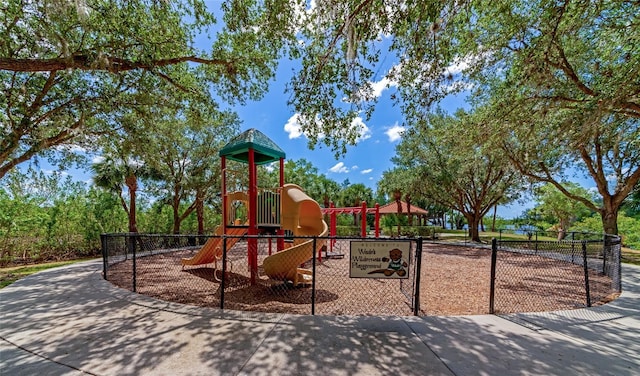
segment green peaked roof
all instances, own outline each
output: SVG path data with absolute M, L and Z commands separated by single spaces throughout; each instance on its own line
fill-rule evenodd
M 255 128 L 251 128 L 235 137 L 219 151 L 219 156 L 224 157 L 241 162 L 248 163 L 250 149 L 254 150 L 255 163 L 259 165 L 277 161 L 281 158 L 285 158 L 285 152 L 264 134 Z

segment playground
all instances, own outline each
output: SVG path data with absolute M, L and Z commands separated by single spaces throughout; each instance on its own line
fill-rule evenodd
M 338 315 L 462 315 L 543 311 L 579 308 L 607 303 L 619 293 L 619 252 L 606 251 L 603 241 L 542 244 L 505 243 L 491 248 L 439 243 L 412 238 L 380 237 L 378 207 L 322 208 L 297 185 L 285 183 L 283 164 L 285 153 L 267 137 L 255 129 L 250 129 L 232 140 L 220 152 L 222 171 L 222 223 L 211 237 L 168 237 L 133 234 L 107 236 L 103 239 L 104 277 L 116 285 L 160 299 L 187 304 L 245 311 Z M 362 223 L 361 237 L 341 238 L 335 234 L 335 214 L 360 212 Z M 257 165 L 278 162 L 280 167 L 279 187 L 259 187 Z M 233 175 L 228 165 L 229 160 L 248 166 L 248 172 Z M 365 213 L 375 214 L 375 231 L 367 237 Z

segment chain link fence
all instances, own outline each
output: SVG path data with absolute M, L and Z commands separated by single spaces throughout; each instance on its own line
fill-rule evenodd
M 503 313 L 528 312 L 582 308 L 605 303 L 615 298 L 621 291 L 621 266 L 620 261 L 621 245 L 620 238 L 616 236 L 598 236 L 582 234 L 579 240 L 545 241 L 494 241 L 492 248 L 490 306 L 490 313 Z
M 340 315 L 458 315 L 541 311 L 577 308 L 605 303 L 621 291 L 620 264 L 620 241 L 619 237 L 591 238 L 570 241 L 495 241 L 492 247 L 448 244 L 414 238 L 410 239 L 342 237 L 295 237 L 238 235 L 205 236 L 128 234 L 104 234 L 102 238 L 105 279 L 122 288 L 156 298 L 185 304 L 235 310 L 303 314 Z M 400 249 L 402 262 L 392 264 L 390 251 Z M 279 270 L 272 270 L 275 265 L 289 265 Z M 301 260 L 298 250 L 305 254 Z
M 104 277 L 118 286 L 144 295 L 185 304 L 237 310 L 301 314 L 344 315 L 415 315 L 417 305 L 415 289 L 419 286 L 417 277 L 421 253 L 416 251 L 421 240 L 373 239 L 334 237 L 320 237 L 234 236 L 206 237 L 130 234 L 103 234 Z M 297 250 L 307 247 L 303 252 L 313 252 L 316 257 L 309 257 L 309 261 L 284 268 L 280 276 L 274 272 L 270 277 L 264 267 L 266 258 L 276 253 L 279 242 L 285 244 L 280 261 L 283 265 L 295 263 Z M 399 243 L 403 248 L 404 274 L 394 270 L 392 275 L 385 275 L 390 262 L 389 250 L 397 248 Z M 210 250 L 214 257 L 200 259 L 208 262 L 198 265 L 183 265 L 201 256 L 204 245 L 209 241 L 218 244 Z M 364 265 L 366 270 L 377 272 L 353 277 L 354 269 Z M 289 259 L 286 251 L 295 247 Z M 359 256 L 357 246 L 365 248 Z M 378 249 L 368 250 L 374 244 Z M 301 280 L 294 283 L 299 274 Z

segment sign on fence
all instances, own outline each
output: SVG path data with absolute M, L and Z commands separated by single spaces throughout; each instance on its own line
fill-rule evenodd
M 350 241 L 350 278 L 374 278 L 397 279 L 404 279 L 408 278 L 410 258 L 411 241 Z

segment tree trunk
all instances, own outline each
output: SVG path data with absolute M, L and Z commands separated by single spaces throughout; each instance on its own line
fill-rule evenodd
M 563 240 L 566 236 L 569 225 L 568 226 L 569 221 L 564 219 L 561 219 L 559 223 L 557 238 L 558 242 L 559 241 Z
M 198 194 L 196 197 L 196 206 L 197 224 L 198 228 L 197 233 L 199 235 L 203 235 L 204 233 L 204 205 L 203 200 Z
M 601 215 L 603 227 L 605 234 L 612 235 L 618 235 L 618 226 L 617 224 L 618 210 L 611 207 L 607 208 L 606 206 L 602 209 Z
M 400 199 L 398 198 L 396 199 L 397 209 L 397 214 L 398 212 L 397 219 L 397 236 L 400 236 L 401 230 L 401 224 L 400 226 L 401 218 L 402 208 Z
M 180 222 L 178 213 L 177 213 L 175 208 L 174 207 L 173 220 L 173 226 L 172 233 L 175 234 L 179 234 L 180 232 Z
M 480 240 L 478 228 L 480 223 L 480 218 L 477 218 L 475 215 L 471 214 L 464 214 L 465 218 L 467 221 L 469 228 L 469 233 L 471 240 L 472 241 L 476 242 L 480 242 L 482 240 Z
M 411 197 L 409 194 L 405 194 L 405 201 L 407 204 L 408 225 L 411 226 L 413 226 L 413 220 L 411 212 Z
M 133 174 L 125 177 L 125 183 L 129 191 L 129 209 L 128 214 L 129 228 L 129 232 L 134 233 L 138 232 L 137 226 L 136 213 L 136 203 L 137 181 L 137 177 Z

